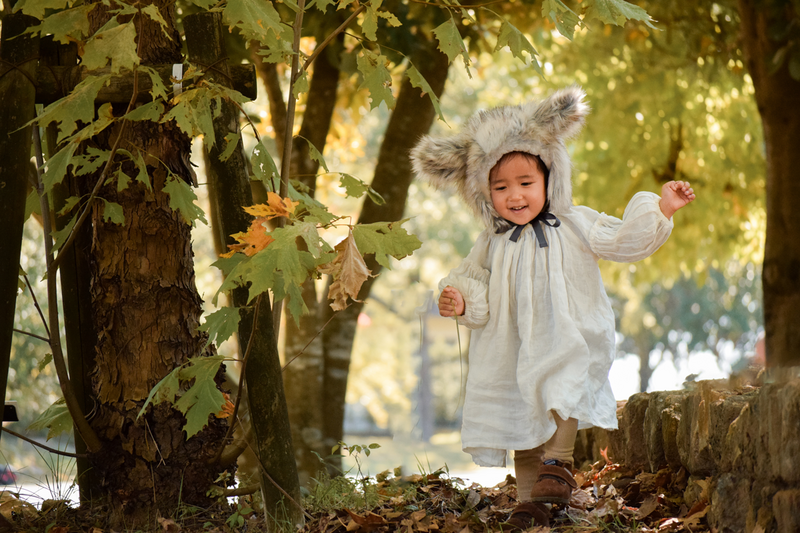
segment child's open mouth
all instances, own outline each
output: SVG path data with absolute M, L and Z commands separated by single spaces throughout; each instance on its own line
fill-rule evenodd
M 521 206 L 519 207 L 511 207 L 510 210 L 513 211 L 519 211 L 523 210 L 528 206 Z

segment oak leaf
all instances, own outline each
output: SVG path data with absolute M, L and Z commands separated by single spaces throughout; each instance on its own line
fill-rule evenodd
M 329 289 L 328 298 L 333 301 L 330 305 L 335 312 L 347 308 L 347 297 L 357 301 L 358 294 L 363 283 L 372 275 L 359 251 L 351 230 L 348 236 L 335 247 L 337 255 L 333 261 L 319 269 L 324 273 L 332 275 L 334 280 Z

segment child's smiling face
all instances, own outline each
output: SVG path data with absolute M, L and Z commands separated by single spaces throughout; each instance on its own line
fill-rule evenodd
M 490 187 L 492 204 L 500 216 L 512 223 L 522 225 L 531 221 L 541 212 L 546 202 L 545 177 L 534 160 L 519 154 L 512 154 L 495 168 L 490 175 Z

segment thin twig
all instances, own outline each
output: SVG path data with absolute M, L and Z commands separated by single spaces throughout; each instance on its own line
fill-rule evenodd
M 225 436 L 221 441 L 221 445 L 210 464 L 219 463 L 227 443 L 232 435 L 238 420 L 238 412 L 243 394 L 243 389 L 245 381 L 245 373 L 248 359 L 252 349 L 258 322 L 258 315 L 263 295 L 263 293 L 257 297 L 254 307 L 251 332 L 243 359 L 241 369 L 236 401 L 233 412 L 231 416 L 231 422 Z
M 230 497 L 250 495 L 256 493 L 260 488 L 260 484 L 252 484 L 250 485 L 233 489 L 229 489 L 216 486 L 212 486 L 212 488 L 216 487 L 220 491 L 220 495 L 226 497 L 226 498 Z
M 336 29 L 324 39 L 322 43 L 314 49 L 314 50 L 304 63 L 301 70 L 303 71 L 307 70 L 312 63 L 332 40 L 347 28 L 352 21 L 362 12 L 366 9 L 366 5 L 361 5 Z M 296 82 L 299 77 L 299 72 L 293 76 L 293 83 Z
M 319 336 L 331 321 L 336 315 L 335 311 L 331 316 L 317 333 L 310 339 L 306 345 L 282 367 L 282 372 L 296 359 L 304 353 L 306 348 Z
M 85 454 L 80 454 L 67 452 L 55 449 L 47 446 L 13 431 L 5 427 L 2 427 L 2 431 L 4 431 L 12 435 L 33 445 L 43 449 L 51 453 L 63 456 L 74 458 L 86 458 L 89 456 Z
M 25 282 L 28 288 L 34 303 L 35 307 L 39 314 L 48 337 L 48 338 L 52 337 L 48 325 L 48 323 L 41 308 L 39 304 L 28 277 L 26 273 L 24 276 Z
M 15 332 L 41 340 L 48 343 L 49 345 L 50 340 L 49 338 L 43 337 L 39 335 L 29 332 L 15 328 L 12 328 L 14 332 Z

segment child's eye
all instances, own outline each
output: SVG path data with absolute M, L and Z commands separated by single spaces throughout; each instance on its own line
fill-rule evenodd
M 496 191 L 501 191 L 506 189 L 506 187 L 504 186 L 494 187 L 495 192 Z
M 530 181 L 526 181 L 521 183 L 522 186 L 528 186 L 532 184 L 534 182 Z

